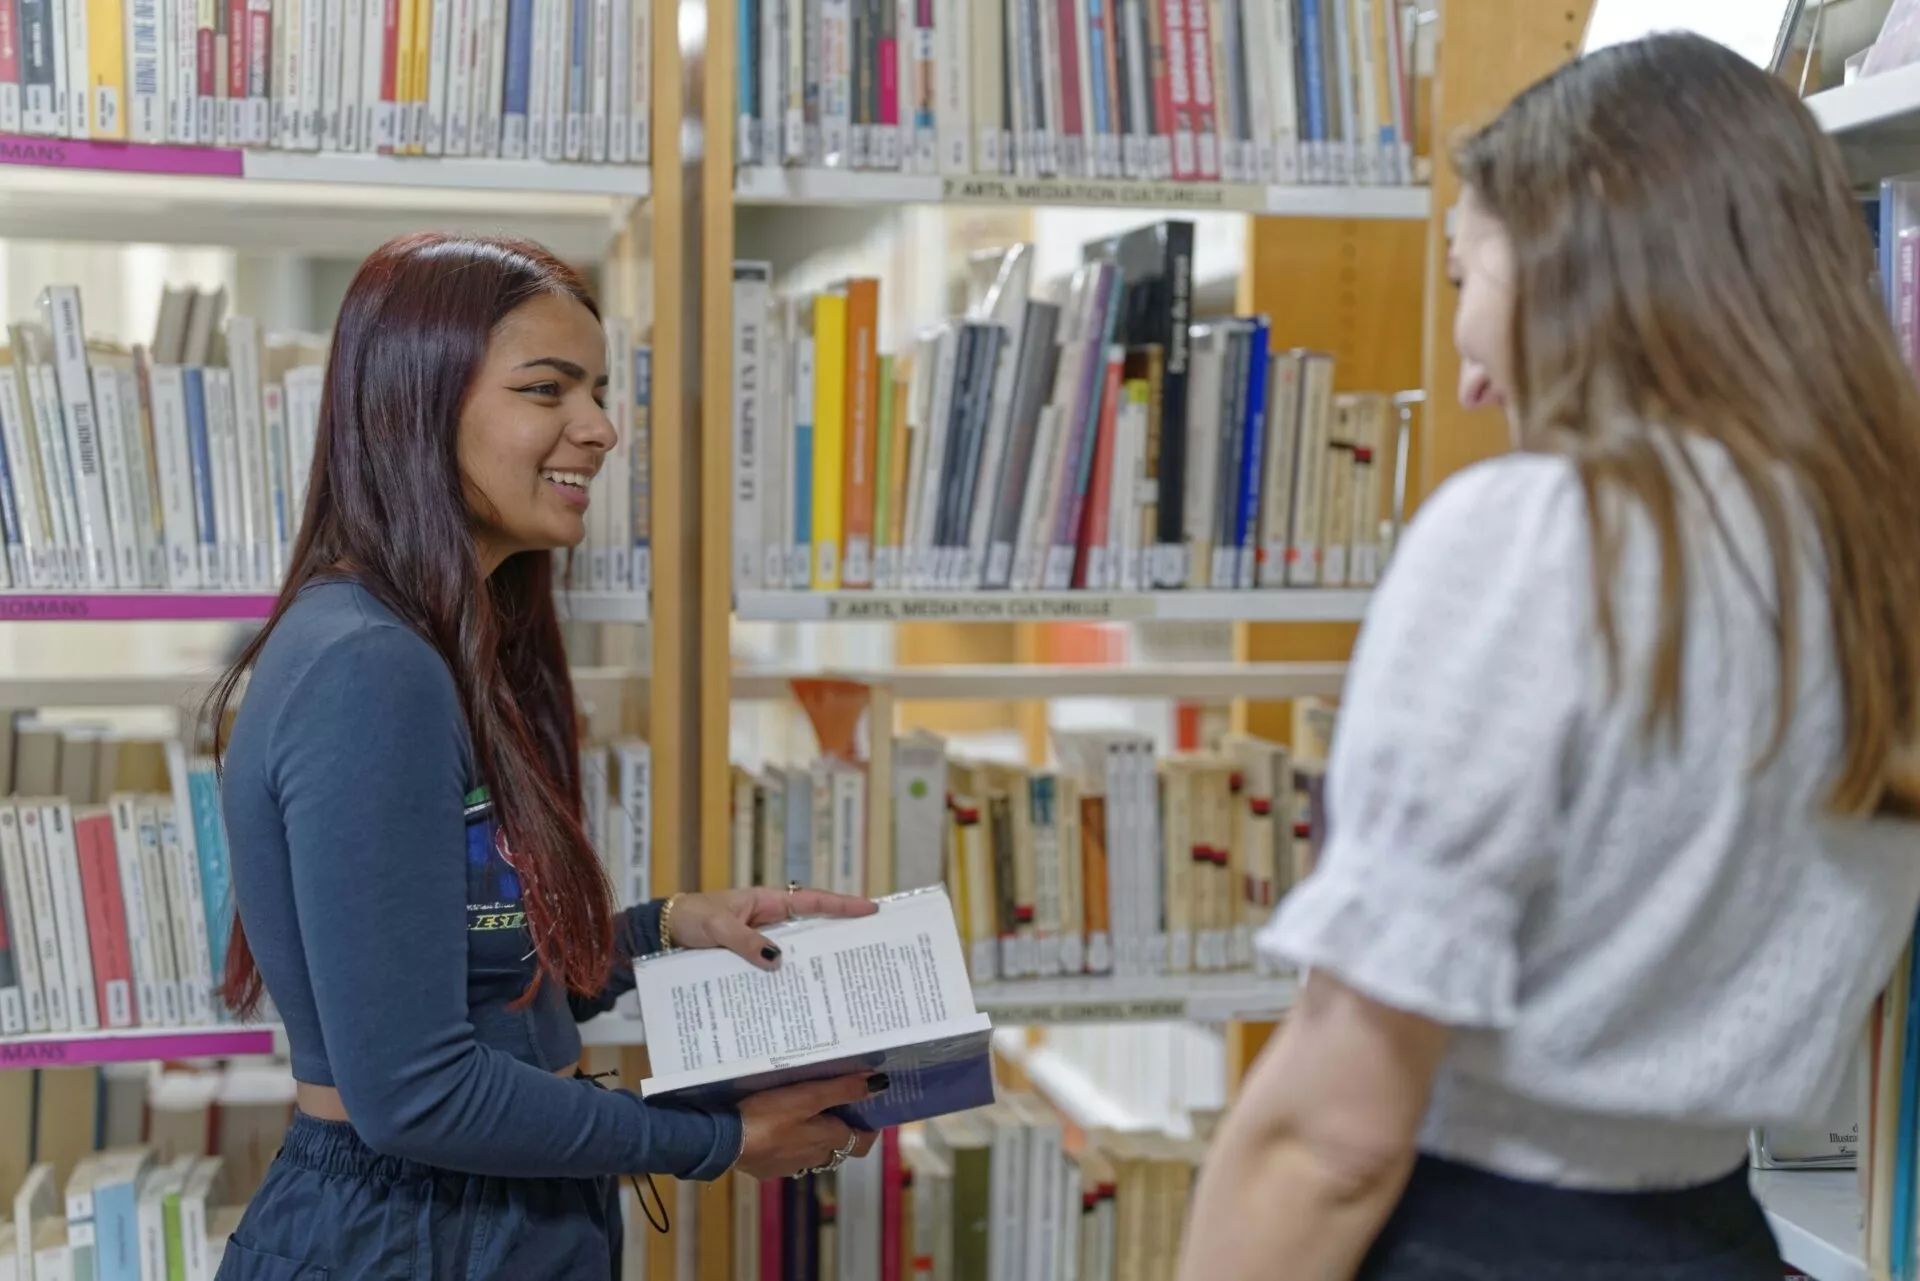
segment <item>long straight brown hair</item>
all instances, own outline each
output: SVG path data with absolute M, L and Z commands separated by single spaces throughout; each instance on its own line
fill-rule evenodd
M 553 558 L 546 552 L 520 553 L 483 579 L 457 455 L 460 412 L 497 326 L 520 305 L 547 293 L 570 297 L 598 315 L 593 298 L 578 274 L 531 241 L 426 234 L 392 240 L 366 260 L 349 286 L 332 339 L 305 509 L 287 578 L 267 622 L 216 686 L 209 702 L 218 758 L 224 751 L 226 716 L 240 686 L 301 590 L 314 581 L 351 576 L 439 653 L 452 671 L 478 764 L 515 862 L 540 975 L 554 975 L 572 991 L 589 994 L 602 988 L 613 957 L 611 889 L 584 833 L 575 705 L 553 597 Z M 262 994 L 262 980 L 236 914 L 222 984 L 223 998 L 238 1013 L 254 1012 Z
M 1795 707 L 1799 593 L 1792 508 L 1804 502 L 1819 533 L 1847 733 L 1828 803 L 1838 813 L 1920 816 L 1920 392 L 1899 351 L 1875 281 L 1873 249 L 1838 150 L 1784 84 L 1720 45 L 1696 36 L 1665 35 L 1607 49 L 1569 64 L 1529 89 L 1455 151 L 1463 183 L 1512 238 L 1517 263 L 1513 400 L 1524 446 L 1568 454 L 1581 475 L 1593 537 L 1596 609 L 1615 671 L 1619 654 L 1612 595 L 1622 529 L 1613 493 L 1635 500 L 1650 515 L 1662 557 L 1660 619 L 1648 674 L 1647 732 L 1679 727 L 1685 588 L 1680 494 L 1697 479 L 1663 433 L 1699 434 L 1723 445 L 1754 505 L 1769 542 L 1780 687 L 1769 757 L 1778 750 Z

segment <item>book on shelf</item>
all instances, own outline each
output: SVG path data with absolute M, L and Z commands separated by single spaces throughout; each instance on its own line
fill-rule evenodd
M 988 1277 L 1053 1277 L 1065 1281 L 1164 1281 L 1174 1275 L 1180 1238 L 1204 1142 L 1153 1132 L 1094 1131 L 1070 1146 L 1059 1118 L 1035 1095 L 1013 1092 L 991 1105 L 885 1134 L 869 1153 L 834 1172 L 773 1181 L 736 1178 L 731 1185 L 733 1281 L 764 1281 L 783 1276 L 815 1276 L 840 1281 L 914 1277 L 929 1281 L 960 1281 Z
M 734 264 L 733 571 L 735 590 L 1108 591 L 1372 586 L 1384 568 L 1399 432 L 1390 395 L 1335 392 L 1333 356 L 1308 350 L 1270 351 L 1270 324 L 1258 315 L 1189 326 L 1193 224 L 1172 220 L 1086 246 L 1086 260 L 1060 292 L 1034 288 L 1032 246 L 1010 248 L 980 305 L 892 354 L 876 350 L 879 281 L 857 277 L 810 296 L 776 297 L 768 263 Z
M 133 347 L 87 339 L 80 291 L 57 285 L 43 293 L 37 318 L 9 326 L 10 345 L 0 353 L 0 590 L 81 592 L 111 590 L 274 592 L 287 571 L 306 500 L 324 389 L 326 342 L 318 336 L 267 334 L 254 318 L 228 314 L 225 290 L 166 289 L 152 341 Z M 627 321 L 607 320 L 610 379 L 608 407 L 619 441 L 604 463 L 587 520 L 588 539 L 572 556 L 562 581 L 589 591 L 647 593 L 650 582 L 650 349 L 633 346 Z
M 94 1153 L 82 1158 L 63 1182 L 50 1164 L 35 1164 L 11 1199 L 11 1221 L 0 1226 L 0 1257 L 9 1274 L 44 1281 L 83 1277 L 132 1281 L 212 1281 L 229 1238 L 239 1222 L 245 1198 L 238 1205 L 228 1187 L 226 1163 L 219 1156 L 184 1156 L 161 1163 L 150 1146 L 131 1145 Z
M 0 133 L 82 140 L 277 150 L 645 165 L 650 159 L 652 7 L 638 0 L 217 0 L 103 4 L 96 0 L 23 0 L 2 8 L 16 28 L 0 53 Z
M 873 754 L 886 768 L 833 756 L 796 766 L 735 767 L 731 817 L 734 884 L 780 886 L 796 881 L 850 894 L 944 886 L 974 983 L 1087 975 L 1141 976 L 1260 969 L 1250 941 L 1287 891 L 1311 870 L 1318 838 L 1315 821 L 1324 757 L 1248 735 L 1229 735 L 1206 750 L 1157 758 L 1147 735 L 1124 732 L 1057 732 L 1057 766 L 1039 768 L 951 757 L 938 735 L 882 733 Z
M 952 0 L 741 0 L 736 49 L 738 162 L 743 165 L 887 171 L 961 178 L 1065 179 L 1184 183 L 1407 185 L 1423 176 L 1412 147 L 1421 127 L 1415 49 L 1418 6 L 1405 0 L 1026 0 L 973 4 Z
M 851 1074 L 885 1074 L 886 1089 L 834 1111 L 856 1128 L 875 1130 L 988 1104 L 994 1098 L 989 1018 L 975 1010 L 953 913 L 943 888 L 936 886 L 883 898 L 874 914 L 855 918 L 804 918 L 765 930 L 781 951 L 778 968 L 766 972 L 721 949 L 677 950 L 640 960 L 638 990 L 652 1073 L 641 1085 L 642 1097 L 702 1105 L 728 1104 L 770 1088 Z
M 139 1028 L 204 1027 L 223 1021 L 214 991 L 224 963 L 231 908 L 229 858 L 212 760 L 190 754 L 180 742 L 112 735 L 85 727 L 61 728 L 22 717 L 6 736 L 12 791 L 0 801 L 0 1036 L 79 1034 Z

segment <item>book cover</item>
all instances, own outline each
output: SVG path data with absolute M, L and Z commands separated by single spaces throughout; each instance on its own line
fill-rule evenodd
M 641 1085 L 642 1096 L 708 1105 L 731 1103 L 765 1089 L 856 1073 L 885 1073 L 887 1089 L 835 1112 L 853 1126 L 874 1130 L 984 1105 L 993 1099 L 990 1019 L 975 1011 L 951 904 L 941 886 L 883 898 L 878 913 L 862 918 L 808 918 L 766 930 L 782 949 L 781 967 L 769 973 L 719 950 L 677 951 L 643 959 L 647 981 L 638 986 L 654 1074 Z

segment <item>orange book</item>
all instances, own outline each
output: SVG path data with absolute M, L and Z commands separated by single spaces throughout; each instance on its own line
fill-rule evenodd
M 1088 972 L 1103 973 L 1110 968 L 1111 946 L 1108 879 L 1108 863 L 1105 797 L 1098 795 L 1081 797 L 1081 843 L 1083 870 L 1083 901 L 1087 941 Z
M 1117 346 L 1110 351 L 1104 373 L 1102 397 L 1089 487 L 1082 515 L 1071 585 L 1076 589 L 1110 589 L 1117 585 L 1109 580 L 1106 558 L 1110 520 L 1112 474 L 1124 352 Z
M 879 286 L 876 278 L 857 278 L 847 281 L 846 374 L 846 426 L 844 468 L 844 553 L 840 586 L 847 588 L 872 587 L 879 391 L 879 364 L 877 346 Z

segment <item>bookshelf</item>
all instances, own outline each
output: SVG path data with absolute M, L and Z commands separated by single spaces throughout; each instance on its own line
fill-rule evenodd
M 1805 101 L 1824 127 L 1841 145 L 1854 179 L 1862 184 L 1920 169 L 1920 65 L 1909 65 L 1811 95 Z

